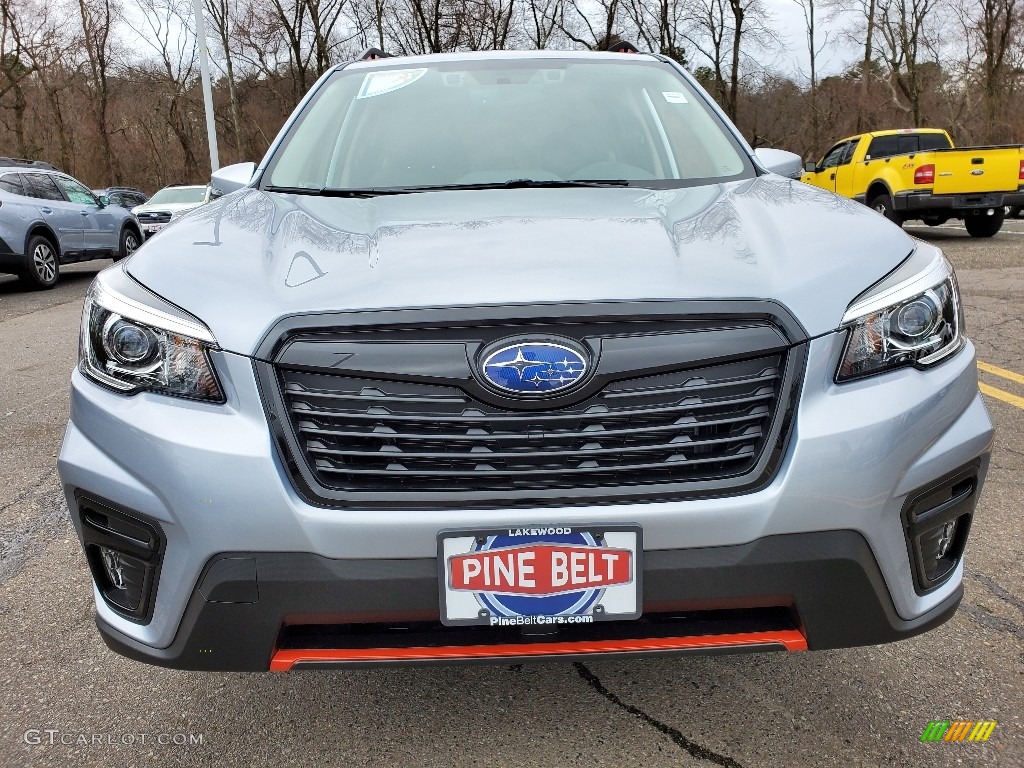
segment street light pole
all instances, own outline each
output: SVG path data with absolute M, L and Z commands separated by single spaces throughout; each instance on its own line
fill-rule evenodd
M 208 51 L 203 10 L 203 0 L 193 0 L 193 7 L 197 38 L 197 46 L 199 54 L 209 151 L 210 157 L 211 173 L 219 170 L 219 159 L 213 103 L 211 78 L 209 64 Z

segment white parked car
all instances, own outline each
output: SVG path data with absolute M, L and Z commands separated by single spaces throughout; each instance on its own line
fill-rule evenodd
M 208 187 L 204 185 L 175 185 L 166 187 L 157 192 L 147 203 L 134 207 L 132 211 L 139 221 L 145 238 L 149 238 L 173 220 L 204 203 L 210 201 Z

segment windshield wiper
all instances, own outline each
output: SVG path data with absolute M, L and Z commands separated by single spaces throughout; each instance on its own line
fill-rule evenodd
M 319 188 L 268 186 L 263 190 L 278 193 L 350 198 L 368 198 L 378 196 L 409 194 L 436 191 L 490 190 L 497 189 L 534 188 L 605 187 L 628 187 L 630 182 L 623 180 L 537 180 L 524 178 L 497 182 L 369 188 Z

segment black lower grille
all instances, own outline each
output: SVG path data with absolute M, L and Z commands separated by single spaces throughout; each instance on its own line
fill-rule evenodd
M 154 212 L 141 212 L 136 216 L 141 224 L 150 224 L 167 223 L 172 219 L 172 214 L 168 211 L 158 211 Z
M 764 450 L 782 390 L 784 355 L 778 354 L 722 364 L 612 382 L 582 402 L 554 410 L 511 410 L 477 400 L 458 387 L 337 375 L 278 368 L 284 403 L 307 464 L 323 487 L 349 492 L 450 492 L 571 490 L 586 488 L 634 488 L 732 477 L 750 472 Z

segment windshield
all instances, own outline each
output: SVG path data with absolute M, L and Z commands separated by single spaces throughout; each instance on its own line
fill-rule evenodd
M 177 204 L 200 203 L 203 201 L 205 193 L 205 187 L 169 187 L 159 191 L 147 202 L 161 204 Z
M 607 59 L 462 60 L 383 66 L 354 65 L 333 75 L 302 113 L 274 157 L 263 183 L 272 187 L 316 190 L 493 184 L 526 179 L 538 181 L 625 180 L 643 187 L 676 187 L 753 176 L 753 166 L 709 107 L 668 64 L 619 56 Z

